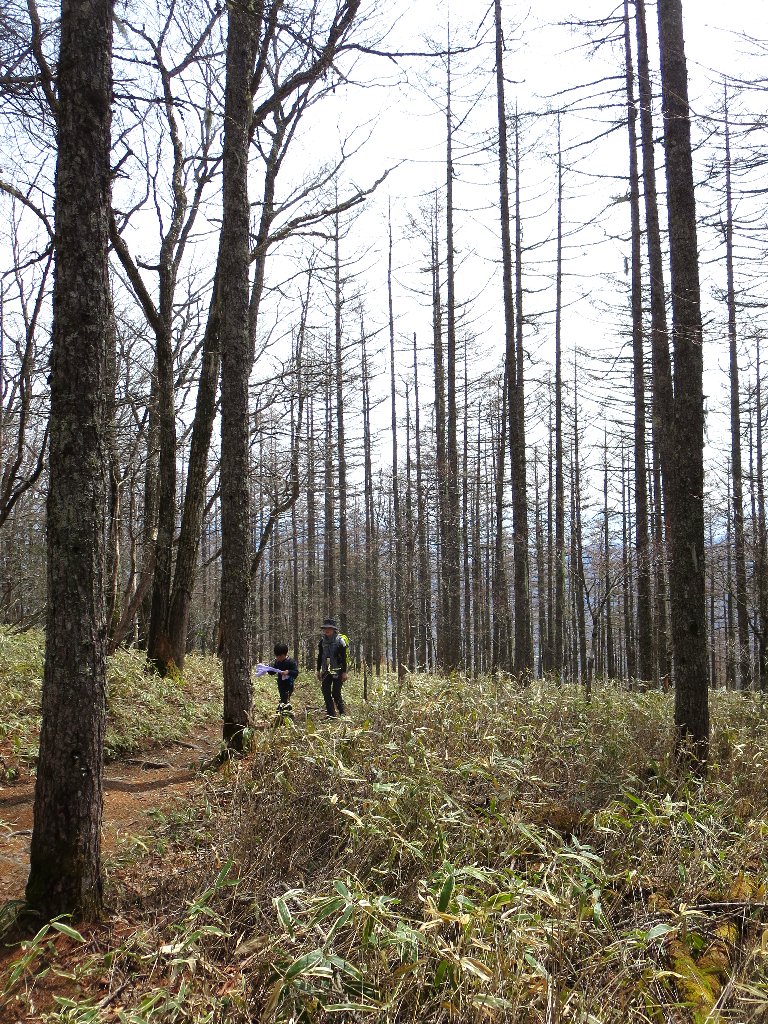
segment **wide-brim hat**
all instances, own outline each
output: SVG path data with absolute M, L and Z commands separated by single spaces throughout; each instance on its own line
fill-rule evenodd
M 338 631 L 338 627 L 336 621 L 330 618 L 326 618 L 323 623 L 321 628 L 323 629 L 327 628 L 331 628 Z

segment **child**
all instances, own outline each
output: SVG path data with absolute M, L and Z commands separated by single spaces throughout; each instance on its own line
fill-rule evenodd
M 278 714 L 290 715 L 292 711 L 290 700 L 299 671 L 298 665 L 293 659 L 288 657 L 288 646 L 283 643 L 276 643 L 274 647 L 275 659 L 271 666 L 276 671 L 280 702 L 278 709 Z

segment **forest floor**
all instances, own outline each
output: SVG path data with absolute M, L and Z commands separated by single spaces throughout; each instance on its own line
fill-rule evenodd
M 104 824 L 101 849 L 107 858 L 119 857 L 121 849 L 135 843 L 151 829 L 152 814 L 163 813 L 179 801 L 193 801 L 199 797 L 201 763 L 214 757 L 220 748 L 221 728 L 217 722 L 202 727 L 183 739 L 148 748 L 142 755 L 117 759 L 106 766 L 104 776 Z M 29 848 L 33 819 L 34 783 L 6 783 L 0 786 L 0 903 L 21 898 L 29 871 Z
M 42 925 L 37 935 L 0 950 L 0 1022 L 58 1024 L 330 1024 L 477 1024 L 491 1020 L 506 1024 L 767 1024 L 768 1013 L 768 701 L 755 695 L 712 693 L 712 754 L 707 776 L 698 779 L 674 764 L 671 739 L 672 696 L 600 686 L 588 704 L 579 688 L 538 683 L 524 690 L 509 681 L 411 676 L 406 687 L 383 675 L 363 702 L 358 680 L 349 680 L 350 720 L 322 721 L 313 679 L 297 687 L 297 722 L 275 721 L 272 688 L 260 690 L 249 754 L 214 771 L 197 771 L 202 756 L 217 750 L 218 722 L 201 719 L 178 736 L 152 740 L 134 717 L 132 747 L 111 709 L 109 780 L 131 788 L 107 789 L 105 813 L 106 913 L 96 925 L 61 920 Z M 190 680 L 174 684 L 185 708 L 193 691 L 214 696 L 216 665 L 190 665 Z M 15 761 L 5 752 L 9 784 L 30 790 L 31 745 L 11 740 Z M 150 706 L 158 680 L 142 673 L 130 691 L 137 707 Z M 0 727 L 9 714 L 0 691 Z M 14 738 L 23 733 L 18 700 Z M 6 921 L 20 905 L 5 904 Z

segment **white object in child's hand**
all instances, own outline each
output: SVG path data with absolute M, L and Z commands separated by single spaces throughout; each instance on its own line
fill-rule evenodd
M 255 668 L 255 672 L 256 676 L 261 676 L 267 674 L 279 674 L 280 670 L 272 666 L 262 663 L 258 663 Z

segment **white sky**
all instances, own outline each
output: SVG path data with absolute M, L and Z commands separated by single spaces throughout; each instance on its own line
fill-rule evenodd
M 553 347 L 555 184 L 553 108 L 560 104 L 565 155 L 564 214 L 566 231 L 563 342 L 569 380 L 575 348 L 579 350 L 579 386 L 585 419 L 601 437 L 605 412 L 598 403 L 615 394 L 623 381 L 605 376 L 600 357 L 619 353 L 627 320 L 628 203 L 611 201 L 626 194 L 627 144 L 625 127 L 597 143 L 569 151 L 569 146 L 604 130 L 608 122 L 623 119 L 623 47 L 605 47 L 591 56 L 586 33 L 563 25 L 575 17 L 597 19 L 622 10 L 611 2 L 563 0 L 524 5 L 503 0 L 506 44 L 507 108 L 539 115 L 523 122 L 522 213 L 525 246 L 526 336 L 530 444 L 542 444 L 547 400 L 541 385 L 550 371 Z M 367 186 L 389 167 L 399 165 L 352 225 L 342 256 L 356 261 L 354 276 L 345 286 L 345 333 L 351 342 L 359 336 L 358 293 L 362 298 L 369 332 L 386 327 L 386 241 L 388 204 L 392 208 L 400 409 L 411 373 L 410 344 L 415 331 L 419 340 L 422 400 L 431 402 L 431 338 L 430 283 L 424 272 L 426 242 L 414 236 L 411 222 L 432 192 L 445 186 L 444 72 L 440 61 L 361 57 L 352 72 L 353 85 L 341 88 L 308 113 L 279 191 L 338 154 L 341 139 L 368 140 L 348 166 L 341 187 Z M 426 50 L 445 45 L 449 12 L 454 46 L 480 43 L 476 52 L 455 58 L 454 73 L 455 172 L 457 297 L 466 310 L 459 342 L 470 336 L 470 383 L 475 401 L 489 400 L 482 374 L 500 372 L 503 345 L 499 262 L 498 167 L 494 151 L 496 107 L 492 25 L 486 0 L 445 3 L 433 0 L 382 0 L 369 28 L 371 40 L 390 28 L 381 46 L 394 50 Z M 718 109 L 722 75 L 766 78 L 764 63 L 751 57 L 739 33 L 768 38 L 765 0 L 683 0 L 695 141 L 704 142 L 696 158 L 699 214 L 711 213 L 717 196 L 706 183 L 710 164 L 722 143 L 706 139 L 715 125 L 707 118 Z M 725 277 L 716 230 L 700 231 L 711 459 L 723 476 L 727 421 L 723 417 L 726 383 L 725 310 L 715 299 Z M 574 88 L 619 75 L 614 110 L 582 109 L 594 91 Z M 264 329 L 287 336 L 294 321 L 290 296 L 264 306 Z M 294 272 L 298 244 L 289 244 L 269 258 L 269 282 L 275 286 Z M 329 299 L 318 291 L 313 308 L 314 325 L 322 332 L 331 326 Z M 385 466 L 389 458 L 388 409 L 377 412 L 379 456 Z M 215 250 L 215 203 L 211 204 L 213 234 L 198 246 L 194 265 L 211 263 Z M 383 332 L 376 341 L 380 395 L 389 384 Z M 745 371 L 753 361 L 753 341 L 746 324 L 741 324 L 741 363 Z M 132 237 L 133 250 L 151 263 L 153 241 Z M 740 100 L 740 107 L 764 115 L 764 94 Z M 654 38 L 656 12 L 648 6 L 649 37 Z M 596 467 L 601 461 L 599 450 L 582 450 Z M 350 387 L 348 409 L 360 404 L 359 394 Z M 663 189 L 663 157 L 658 150 L 659 187 Z M 272 368 L 260 365 L 253 377 L 269 376 Z M 609 409 L 609 430 L 622 416 Z M 753 200 L 744 200 L 739 212 L 748 216 Z M 764 146 L 764 136 L 756 131 L 750 142 Z M 737 262 L 737 277 L 746 283 L 744 265 Z M 353 419 L 349 424 L 353 439 L 361 427 Z
M 379 327 L 385 321 L 386 208 L 392 202 L 395 242 L 397 329 L 402 352 L 401 383 L 410 379 L 410 340 L 415 330 L 424 349 L 423 368 L 428 374 L 430 337 L 429 280 L 417 270 L 424 265 L 422 244 L 408 238 L 407 221 L 430 191 L 445 184 L 444 74 L 420 61 L 400 61 L 401 77 L 396 89 L 373 88 L 342 90 L 323 107 L 323 118 L 307 136 L 325 141 L 348 134 L 358 122 L 374 123 L 373 136 L 355 167 L 354 182 L 364 185 L 385 167 L 401 163 L 356 226 L 349 248 L 368 254 L 364 291 L 373 322 Z M 589 226 L 597 214 L 626 192 L 627 128 L 620 128 L 613 136 L 566 156 L 564 215 L 568 232 L 562 340 L 570 379 L 574 347 L 592 354 L 580 357 L 580 390 L 586 413 L 602 436 L 604 412 L 588 401 L 615 393 L 615 380 L 594 384 L 586 371 L 603 372 L 593 360 L 619 351 L 626 315 L 629 206 L 621 202 Z M 500 366 L 502 349 L 497 197 L 498 166 L 494 152 L 480 153 L 482 141 L 494 144 L 495 94 L 492 22 L 486 18 L 485 44 L 474 54 L 457 59 L 455 69 L 454 122 L 466 117 L 455 141 L 458 299 L 471 302 L 468 313 L 477 354 L 471 361 L 470 377 Z M 517 30 L 506 29 L 507 108 L 541 112 L 558 105 L 553 93 L 624 72 L 623 47 L 606 47 L 589 57 L 586 33 L 556 24 L 572 19 L 575 8 L 582 18 L 598 19 L 616 9 L 608 2 L 556 2 L 526 7 L 504 3 L 505 23 L 528 10 Z M 523 218 L 526 244 L 535 248 L 526 258 L 526 285 L 540 292 L 526 298 L 526 313 L 539 315 L 536 329 L 528 329 L 526 347 L 531 359 L 528 393 L 532 424 L 543 406 L 536 385 L 548 372 L 553 352 L 553 288 L 555 208 L 554 116 L 531 122 L 523 142 Z M 718 106 L 722 77 L 765 73 L 756 61 L 747 61 L 739 32 L 768 36 L 763 3 L 738 0 L 727 5 L 709 0 L 683 0 L 694 136 L 699 141 L 710 129 L 704 118 Z M 708 266 L 716 240 L 711 231 L 700 231 L 705 320 L 709 437 L 722 449 L 727 423 L 722 415 L 727 383 L 720 369 L 727 364 L 724 309 L 715 303 L 712 292 L 723 284 L 723 260 Z M 401 17 L 389 45 L 423 50 L 427 36 L 439 45 L 446 39 L 447 5 L 428 0 L 400 4 Z M 573 99 L 597 95 L 588 88 L 561 97 L 563 146 L 601 132 L 607 120 L 623 119 L 625 110 L 568 112 Z M 452 3 L 453 39 L 458 46 L 476 31 L 487 5 Z M 386 61 L 358 66 L 358 77 L 387 72 Z M 713 151 L 711 145 L 697 154 L 697 175 L 702 178 Z M 705 213 L 714 196 L 701 188 L 699 211 Z M 656 26 L 655 6 L 646 13 L 652 45 Z M 531 426 L 530 441 L 542 443 L 543 423 Z M 663 153 L 658 151 L 659 188 L 663 190 Z M 749 363 L 751 343 L 744 339 L 742 364 Z M 609 433 L 615 425 L 616 410 L 607 410 Z M 622 79 L 614 102 L 624 103 Z M 591 460 L 598 467 L 603 456 L 595 450 Z M 420 381 L 428 399 L 429 377 Z M 384 462 L 389 441 L 382 437 Z M 381 410 L 382 428 L 390 414 Z

